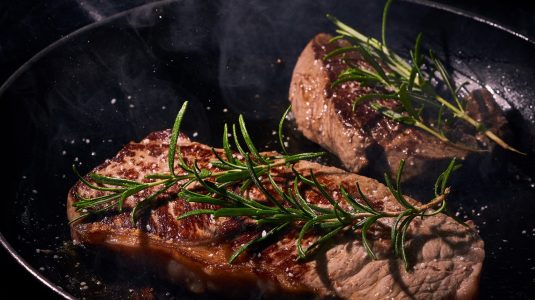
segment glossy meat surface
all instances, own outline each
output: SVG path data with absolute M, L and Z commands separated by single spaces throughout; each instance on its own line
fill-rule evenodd
M 321 251 L 310 261 L 298 262 L 295 245 L 297 230 L 291 228 L 279 240 L 244 254 L 232 265 L 226 263 L 231 254 L 242 245 L 268 228 L 258 228 L 249 218 L 214 218 L 207 215 L 197 216 L 178 221 L 176 217 L 192 209 L 213 207 L 206 204 L 189 203 L 177 197 L 177 186 L 160 196 L 160 203 L 134 226 L 129 222 L 129 211 L 148 191 L 127 198 L 124 213 L 113 212 L 71 224 L 72 239 L 83 244 L 104 248 L 153 266 L 156 272 L 196 293 L 213 292 L 227 298 L 292 298 L 299 296 L 304 298 L 381 299 L 471 299 L 477 295 L 479 278 L 484 257 L 483 242 L 472 226 L 464 227 L 445 215 L 441 215 L 415 220 L 408 231 L 406 247 L 413 268 L 407 272 L 401 261 L 392 254 L 390 235 L 391 220 L 385 219 L 370 231 L 370 241 L 378 259 L 370 260 L 363 246 L 358 232 L 346 232 L 338 236 L 329 248 Z M 138 143 L 132 142 L 126 146 L 113 158 L 94 169 L 95 173 L 143 181 L 146 174 L 166 172 L 169 131 L 154 132 Z M 302 161 L 296 164 L 296 169 L 305 174 L 312 169 L 336 200 L 342 201 L 337 189 L 340 184 L 358 199 L 354 183 L 358 181 L 376 209 L 395 211 L 401 209 L 386 187 L 375 180 L 311 162 Z M 186 161 L 190 163 L 195 159 L 206 168 L 211 168 L 210 161 L 215 160 L 209 147 L 189 140 L 183 134 L 178 141 Z M 78 215 L 71 206 L 78 196 L 93 197 L 103 193 L 88 189 L 79 182 L 70 191 L 68 197 L 68 216 L 70 221 Z M 315 190 L 302 186 L 307 201 L 320 205 L 329 204 Z M 290 183 L 291 171 L 282 166 L 274 170 L 276 180 L 283 186 Z M 249 197 L 265 202 L 264 196 L 255 189 L 251 188 L 244 193 Z M 305 245 L 317 237 L 311 234 L 305 239 Z

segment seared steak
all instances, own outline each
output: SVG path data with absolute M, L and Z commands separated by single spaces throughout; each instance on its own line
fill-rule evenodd
M 367 254 L 357 233 L 347 232 L 339 235 L 327 249 L 322 249 L 311 261 L 296 262 L 296 229 L 290 229 L 277 241 L 243 254 L 231 265 L 226 262 L 234 251 L 267 228 L 259 228 L 247 217 L 225 218 L 214 218 L 208 215 L 200 215 L 177 221 L 176 217 L 190 210 L 214 207 L 208 204 L 189 203 L 177 197 L 177 186 L 160 196 L 160 203 L 134 226 L 129 222 L 129 212 L 140 199 L 152 192 L 148 191 L 127 198 L 124 213 L 112 212 L 78 221 L 71 225 L 72 239 L 78 242 L 104 248 L 141 261 L 146 261 L 165 272 L 167 278 L 198 293 L 213 292 L 229 298 L 246 297 L 280 298 L 302 296 L 307 298 L 378 299 L 471 299 L 477 295 L 479 278 L 484 257 L 483 242 L 473 227 L 464 227 L 445 215 L 439 215 L 415 220 L 409 229 L 405 246 L 412 266 L 410 271 L 405 270 L 401 261 L 392 254 L 389 230 L 392 220 L 384 219 L 383 223 L 376 224 L 370 234 L 370 241 L 378 259 L 373 261 Z M 130 142 L 115 157 L 92 170 L 99 174 L 141 181 L 146 174 L 166 172 L 170 131 L 154 132 L 138 143 Z M 391 211 L 402 210 L 386 187 L 375 180 L 311 162 L 301 161 L 294 166 L 298 171 L 305 174 L 312 170 L 337 201 L 342 201 L 337 190 L 340 184 L 351 194 L 356 195 L 355 181 L 359 182 L 365 195 L 369 197 L 374 208 Z M 209 162 L 215 159 L 208 146 L 191 141 L 182 135 L 178 142 L 187 163 L 198 161 L 201 167 L 213 169 Z M 89 189 L 78 181 L 68 194 L 68 219 L 73 220 L 78 214 L 72 207 L 78 196 L 94 197 L 104 193 Z M 303 185 L 302 190 L 307 201 L 321 206 L 329 203 L 315 190 Z M 274 170 L 276 179 L 281 185 L 290 184 L 291 171 L 284 166 Z M 257 189 L 251 188 L 245 191 L 246 197 L 267 201 Z M 305 239 L 304 245 L 315 238 L 312 234 Z
M 354 52 L 324 61 L 324 55 L 337 48 L 347 46 L 347 41 L 341 40 L 329 43 L 332 37 L 326 34 L 319 34 L 310 41 L 303 50 L 295 66 L 289 93 L 292 109 L 298 128 L 308 138 L 337 155 L 347 169 L 354 172 L 359 172 L 366 168 L 374 174 L 390 169 L 395 174 L 400 160 L 404 158 L 410 167 L 404 173 L 404 180 L 409 180 L 420 174 L 425 174 L 425 178 L 436 178 L 437 172 L 444 169 L 453 156 L 465 160 L 469 155 L 480 159 L 485 156 L 459 149 L 443 143 L 422 130 L 393 121 L 385 117 L 365 103 L 357 106 L 354 112 L 351 105 L 355 99 L 363 94 L 383 92 L 374 88 L 361 86 L 358 82 L 350 82 L 335 87 L 331 86 L 341 72 L 347 68 L 347 62 L 366 68 L 370 68 L 358 53 Z M 506 121 L 498 106 L 486 90 L 479 90 L 472 93 L 467 102 L 467 112 L 477 120 L 485 120 L 487 124 L 492 125 L 491 130 L 502 136 Z M 458 122 L 452 126 L 450 134 L 454 135 L 458 141 L 473 148 L 492 150 L 493 145 L 483 135 L 475 135 L 472 129 Z M 394 103 L 385 100 L 382 104 L 392 107 Z

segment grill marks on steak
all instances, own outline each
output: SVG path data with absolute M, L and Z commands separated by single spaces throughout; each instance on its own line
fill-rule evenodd
M 414 270 L 405 272 L 400 260 L 393 256 L 389 236 L 391 220 L 386 219 L 373 228 L 370 241 L 379 260 L 372 260 L 368 257 L 357 232 L 346 232 L 337 237 L 328 249 L 324 249 L 311 261 L 297 263 L 295 243 L 298 231 L 292 228 L 276 242 L 244 254 L 231 266 L 227 262 L 230 255 L 242 245 L 262 232 L 263 228 L 256 228 L 250 219 L 244 217 L 234 218 L 213 218 L 204 214 L 177 221 L 176 216 L 193 209 L 214 207 L 207 204 L 188 203 L 177 197 L 177 186 L 160 196 L 160 203 L 133 227 L 129 221 L 129 211 L 143 197 L 153 191 L 146 191 L 125 200 L 125 213 L 111 212 L 106 215 L 83 220 L 71 225 L 72 239 L 87 245 L 102 247 L 151 265 L 170 280 L 187 287 L 194 292 L 212 291 L 227 297 L 292 297 L 306 295 L 318 298 L 369 299 L 377 298 L 438 299 L 450 298 L 467 299 L 476 296 L 481 268 L 484 257 L 483 242 L 472 227 L 463 227 L 448 217 L 441 215 L 415 220 L 408 231 L 406 246 L 410 261 L 414 263 Z M 146 174 L 167 171 L 167 158 L 169 130 L 151 134 L 139 143 L 130 143 L 115 156 L 93 170 L 100 174 L 143 181 Z M 296 164 L 295 169 L 306 174 L 311 168 L 337 201 L 341 201 L 337 188 L 342 185 L 353 195 L 357 194 L 354 183 L 357 181 L 376 209 L 393 210 L 401 209 L 385 187 L 375 180 L 346 172 L 339 169 L 304 161 Z M 208 162 L 215 159 L 207 146 L 193 142 L 182 135 L 178 141 L 185 159 L 190 163 L 196 160 L 203 167 L 215 170 Z M 86 197 L 94 197 L 102 193 L 89 189 L 79 182 L 70 191 L 68 197 L 68 216 L 70 221 L 78 215 L 72 207 L 76 194 Z M 329 204 L 315 191 L 303 185 L 302 189 L 307 201 L 320 205 Z M 288 169 L 277 168 L 275 179 L 283 185 L 292 185 Z M 252 188 L 245 192 L 250 197 L 266 201 L 257 189 Z M 316 238 L 316 233 L 311 233 L 304 242 L 305 246 Z
M 393 121 L 385 117 L 370 107 L 369 103 L 363 103 L 352 110 L 352 102 L 363 94 L 385 92 L 377 88 L 365 87 L 356 82 L 348 82 L 332 88 L 331 84 L 337 79 L 339 73 L 347 68 L 349 64 L 371 69 L 357 52 L 348 53 L 345 58 L 335 57 L 326 61 L 322 58 L 332 50 L 349 45 L 343 39 L 329 44 L 331 35 L 319 34 L 308 43 L 302 52 L 295 66 L 289 93 L 292 109 L 298 128 L 309 139 L 319 144 L 339 157 L 345 167 L 356 173 L 366 168 L 379 174 L 389 169 L 395 175 L 400 160 L 405 159 L 410 168 L 405 168 L 403 180 L 409 180 L 423 173 L 429 178 L 436 178 L 439 170 L 443 170 L 452 157 L 463 159 L 476 155 L 443 143 L 422 130 Z M 499 135 L 503 134 L 506 121 L 490 94 L 482 89 L 471 94 L 467 102 L 467 110 L 471 116 L 480 121 L 485 120 L 492 125 L 490 129 Z M 476 135 L 472 128 L 456 123 L 451 128 L 451 133 L 459 141 L 473 148 L 480 148 L 492 150 L 493 145 L 482 135 Z M 382 100 L 380 104 L 394 109 L 397 105 L 392 101 Z

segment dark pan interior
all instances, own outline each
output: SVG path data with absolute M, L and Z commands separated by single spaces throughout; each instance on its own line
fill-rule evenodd
M 128 268 L 116 263 L 111 255 L 95 250 L 71 245 L 65 212 L 66 193 L 76 179 L 70 167 L 74 162 L 82 173 L 114 155 L 129 140 L 139 140 L 150 132 L 169 127 L 182 101 L 188 98 L 191 102 L 184 129 L 198 141 L 219 147 L 222 124 L 236 120 L 238 113 L 244 114 L 259 148 L 277 149 L 272 132 L 280 115 L 287 105 L 287 92 L 294 63 L 305 44 L 315 33 L 334 30 L 323 15 L 331 13 L 367 34 L 379 36 L 382 1 L 270 1 L 202 1 L 190 0 L 153 4 L 117 16 L 86 28 L 58 42 L 37 56 L 0 87 L 1 115 L 10 125 L 5 142 L 8 156 L 18 168 L 11 170 L 0 216 L 0 231 L 17 256 L 23 259 L 41 276 L 70 295 L 81 298 L 127 298 L 151 294 L 159 298 L 190 299 L 192 295 L 155 277 L 144 267 Z M 443 11 L 411 3 L 394 3 L 389 22 L 388 40 L 393 49 L 404 50 L 410 47 L 417 32 L 423 31 L 427 42 L 445 61 L 448 67 L 471 80 L 472 85 L 481 84 L 494 91 L 497 101 L 505 111 L 514 131 L 512 143 L 530 154 L 526 157 L 502 152 L 491 162 L 492 168 L 476 170 L 477 176 L 457 178 L 450 206 L 460 217 L 474 220 L 485 242 L 487 255 L 481 281 L 481 298 L 505 298 L 532 299 L 535 294 L 535 119 L 535 59 L 535 45 L 491 26 Z M 305 139 L 289 124 L 290 148 L 293 152 L 319 148 Z M 326 163 L 337 164 L 336 158 L 326 157 Z M 430 192 L 430 186 L 425 190 L 413 190 L 417 194 Z

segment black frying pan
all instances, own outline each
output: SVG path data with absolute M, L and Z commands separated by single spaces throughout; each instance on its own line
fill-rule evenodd
M 260 1 L 191 1 L 165 1 L 138 8 L 85 27 L 48 47 L 25 64 L 0 87 L 1 117 L 11 123 L 5 141 L 9 154 L 6 158 L 19 167 L 11 170 L 0 214 L 0 240 L 10 253 L 35 276 L 65 298 L 84 297 L 125 298 L 150 294 L 160 297 L 191 298 L 190 294 L 155 277 L 145 268 L 129 269 L 120 264 L 108 253 L 71 245 L 65 214 L 66 193 L 76 179 L 69 168 L 74 161 L 83 173 L 112 156 L 129 140 L 138 140 L 150 132 L 169 127 L 182 101 L 186 98 L 192 102 L 185 126 L 186 133 L 198 133 L 196 140 L 218 147 L 221 123 L 234 120 L 239 112 L 245 114 L 255 139 L 261 147 L 276 148 L 271 133 L 278 117 L 287 105 L 287 91 L 293 66 L 303 46 L 315 33 L 334 30 L 323 16 L 328 12 L 370 35 L 379 36 L 382 1 L 324 1 L 320 4 L 307 0 L 279 3 Z M 408 49 L 418 31 L 423 31 L 428 45 L 435 49 L 460 80 L 468 79 L 473 86 L 482 85 L 493 91 L 498 102 L 505 111 L 514 132 L 512 143 L 529 154 L 525 157 L 503 152 L 492 170 L 486 170 L 477 178 L 458 178 L 450 206 L 461 216 L 475 221 L 486 244 L 487 255 L 481 281 L 481 298 L 535 298 L 535 191 L 535 87 L 535 43 L 471 17 L 416 3 L 398 2 L 393 7 L 389 23 L 389 42 L 397 50 Z M 318 148 L 290 128 L 292 151 Z M 326 161 L 336 165 L 336 159 L 329 157 Z

